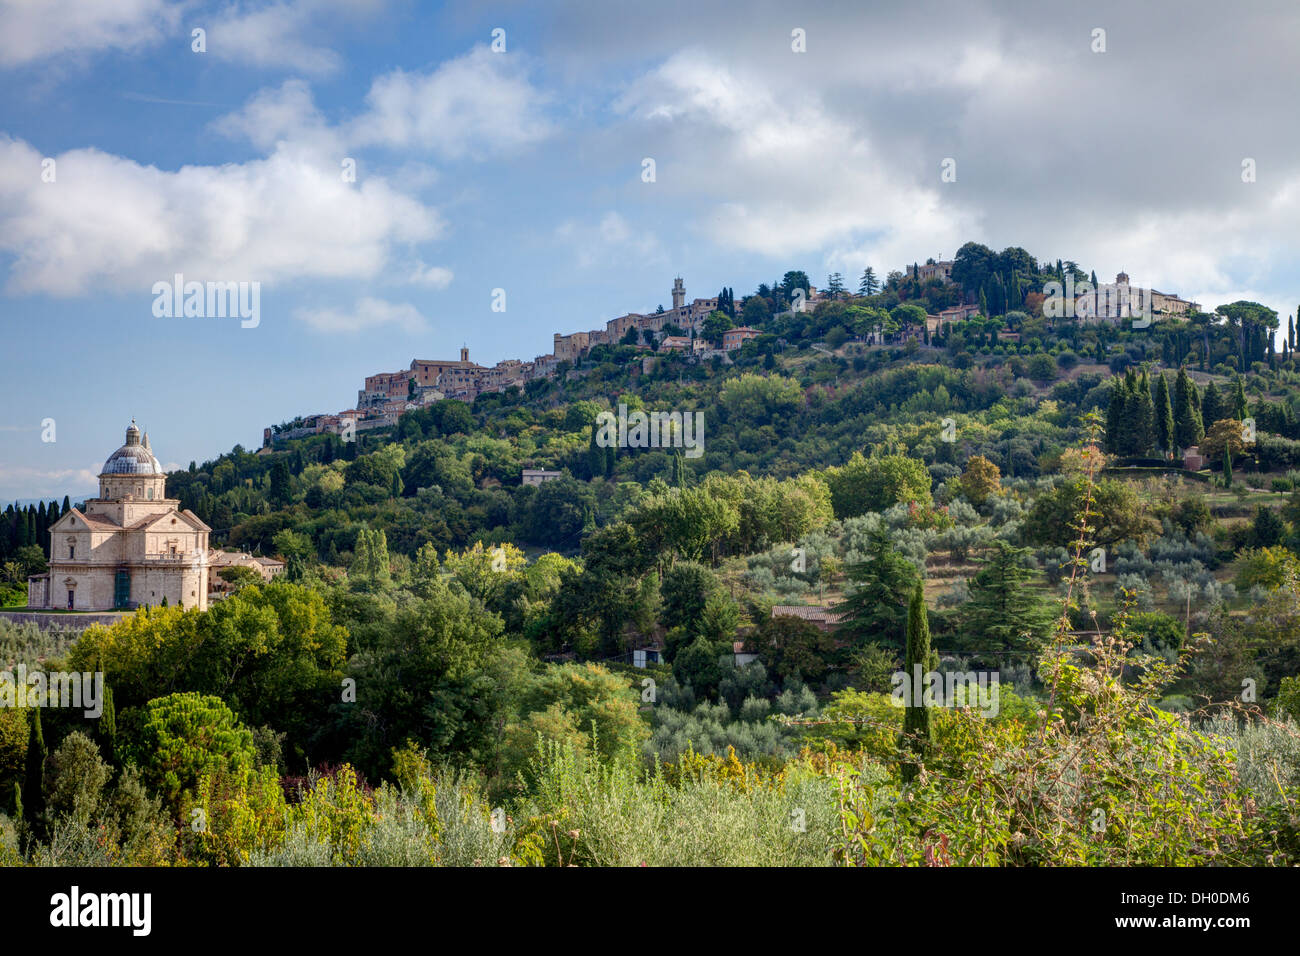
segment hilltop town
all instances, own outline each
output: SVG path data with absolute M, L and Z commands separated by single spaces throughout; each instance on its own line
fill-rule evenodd
M 655 355 L 678 353 L 694 361 L 722 359 L 763 333 L 759 328 L 735 324 L 736 309 L 728 288 L 719 296 L 686 300 L 684 280 L 678 275 L 671 288 L 671 308 L 644 313 L 630 312 L 607 321 L 604 327 L 570 334 L 554 333 L 552 351 L 528 361 L 510 358 L 487 367 L 470 360 L 468 347 L 461 346 L 459 359 L 412 359 L 407 369 L 367 375 L 354 407 L 331 414 L 313 414 L 263 429 L 263 446 L 319 433 L 341 434 L 393 426 L 403 413 L 447 398 L 472 403 L 480 394 L 526 388 L 530 381 L 551 378 L 599 346 L 626 345 L 647 353 L 642 364 L 648 369 Z M 1069 298 L 1079 320 L 1116 322 L 1136 316 L 1144 307 L 1160 317 L 1198 312 L 1200 305 L 1175 295 L 1131 285 L 1128 274 L 1119 272 L 1114 283 L 1099 284 L 1094 280 Z M 892 272 L 882 287 L 897 288 L 909 279 L 920 288 L 942 287 L 946 292 L 961 291 L 952 278 L 954 260 L 930 260 Z M 949 327 L 990 312 L 986 301 L 964 301 L 959 293 L 955 303 L 925 315 L 924 326 L 905 330 L 906 334 L 932 336 Z M 811 284 L 789 306 L 789 311 L 811 311 L 824 301 L 858 299 L 844 290 L 841 276 L 831 275 L 824 293 Z M 706 319 L 720 312 L 726 327 L 714 342 L 704 335 Z M 878 290 L 866 278 L 858 293 L 864 299 Z M 1002 331 L 1003 340 L 1018 340 L 1018 329 Z M 1041 315 L 1042 304 L 1026 297 Z M 1064 276 L 1073 293 L 1073 273 Z

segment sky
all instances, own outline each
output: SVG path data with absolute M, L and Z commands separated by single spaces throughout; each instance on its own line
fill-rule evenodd
M 1300 298 L 1299 4 L 1187 2 L 713 3 L 421 3 L 410 0 L 276 0 L 272 2 L 0 0 L 0 500 L 93 493 L 99 469 L 134 417 L 168 469 L 260 444 L 263 427 L 307 414 L 352 408 L 364 376 L 468 350 L 482 364 L 549 353 L 553 333 L 589 330 L 620 314 L 671 304 L 672 277 L 682 275 L 689 300 L 732 286 L 740 297 L 796 268 L 820 285 L 836 270 L 855 288 L 858 275 L 951 256 L 966 241 L 1022 246 L 1042 260 L 1073 259 L 1106 282 L 1123 269 L 1135 283 L 1213 305 L 1250 298 L 1291 316 Z M 156 283 L 187 281 L 258 283 L 259 319 L 155 315 Z

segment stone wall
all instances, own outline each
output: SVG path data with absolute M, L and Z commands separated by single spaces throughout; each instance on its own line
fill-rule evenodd
M 42 629 L 56 628 L 67 628 L 81 630 L 95 624 L 111 626 L 127 615 L 123 613 L 102 612 L 98 613 L 45 613 L 17 610 L 0 610 L 0 618 L 17 624 L 34 623 Z

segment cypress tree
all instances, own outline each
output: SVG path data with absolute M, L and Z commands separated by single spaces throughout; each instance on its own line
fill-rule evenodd
M 1246 395 L 1244 389 L 1244 382 L 1241 376 L 1237 375 L 1236 384 L 1233 400 L 1232 409 L 1233 418 L 1239 421 L 1244 420 L 1248 415 L 1248 404 Z
M 61 507 L 60 517 L 67 514 L 71 509 L 69 496 L 65 495 Z
M 1167 455 L 1173 453 L 1174 420 L 1170 393 L 1165 375 L 1161 372 L 1158 376 L 1155 400 L 1155 421 L 1156 433 L 1159 446 Z
M 687 483 L 687 479 L 682 449 L 679 448 L 675 450 L 673 462 L 673 482 L 675 487 L 684 489 Z
M 29 835 L 40 838 L 44 807 L 44 768 L 48 753 L 43 736 L 40 713 L 41 707 L 31 707 L 29 738 L 26 756 L 22 798 L 26 823 Z
M 27 842 L 25 830 L 24 808 L 22 798 L 22 785 L 18 782 L 14 782 L 14 814 L 13 818 L 16 823 L 16 828 L 20 847 L 25 848 Z
M 589 478 L 594 478 L 603 476 L 605 472 L 605 458 L 604 449 L 597 444 L 597 426 L 594 420 L 590 427 L 589 444 L 587 454 L 587 459 Z
M 1211 382 L 1207 387 L 1202 402 L 1203 421 L 1212 424 L 1226 417 L 1223 401 L 1215 384 Z
M 106 686 L 104 690 L 103 710 L 98 723 L 98 735 L 101 748 L 106 759 L 112 761 L 115 747 L 116 727 L 115 707 L 111 688 Z
M 1231 454 L 1229 447 L 1225 446 L 1223 458 L 1223 482 L 1225 488 L 1230 488 L 1233 482 Z
M 915 697 L 917 683 L 926 687 L 925 672 L 930 666 L 931 651 L 929 627 L 922 582 L 918 580 L 914 587 L 908 611 L 906 631 L 905 679 L 912 690 L 910 697 Z M 920 769 L 919 762 L 925 759 L 933 742 L 933 733 L 929 710 L 922 695 L 922 700 L 908 699 L 904 714 L 901 744 L 904 753 L 901 765 L 901 775 L 904 782 L 909 782 L 916 777 Z
M 1105 428 L 1105 447 L 1108 452 L 1114 454 L 1120 454 L 1121 438 L 1121 425 L 1125 412 L 1125 397 L 1124 379 L 1114 377 L 1111 384 L 1110 400 L 1107 409 Z
M 1140 378 L 1135 378 L 1132 393 L 1132 426 L 1133 430 L 1130 453 L 1136 455 L 1147 455 L 1157 440 L 1157 428 L 1155 422 L 1156 414 L 1148 378 L 1144 369 Z
M 1198 445 L 1204 434 L 1199 409 L 1197 405 L 1194 385 L 1187 376 L 1185 368 L 1180 368 L 1176 378 L 1174 398 L 1175 442 L 1178 448 L 1183 449 Z

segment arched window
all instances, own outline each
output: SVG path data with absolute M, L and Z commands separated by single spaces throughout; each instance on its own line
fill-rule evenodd
M 154 490 L 152 486 L 147 489 L 146 496 L 147 500 L 152 500 L 154 495 Z

